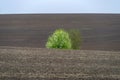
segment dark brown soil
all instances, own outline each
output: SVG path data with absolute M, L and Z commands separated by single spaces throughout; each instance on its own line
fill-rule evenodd
M 102 51 L 84 50 L 60 50 L 50 49 L 32 48 L 26 48 L 4 47 L 0 47 L 0 80 L 120 80 L 120 52 L 106 51 Z
M 113 50 L 120 51 L 120 14 L 26 14 L 20 15 L 0 15 L 0 46 L 9 46 L 34 47 L 39 47 L 44 48 L 48 37 L 55 29 L 62 28 L 67 29 L 65 30 L 72 29 L 80 29 L 82 35 L 83 41 L 82 45 L 82 49 L 89 50 Z

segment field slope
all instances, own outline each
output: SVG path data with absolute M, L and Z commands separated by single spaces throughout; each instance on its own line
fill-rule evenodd
M 119 80 L 120 78 L 120 52 L 101 51 L 85 50 L 58 50 L 50 49 L 34 48 L 30 48 L 12 47 L 0 47 L 0 80 Z
M 57 29 L 62 28 L 66 30 L 75 29 L 76 29 L 80 30 L 83 43 L 82 41 L 82 44 L 81 49 L 84 50 L 102 50 L 106 51 L 108 50 L 120 51 L 120 14 L 7 14 L 5 15 L 0 15 L 0 46 L 6 46 L 25 47 L 32 47 L 41 48 L 45 48 L 45 45 L 49 36 L 50 35 Z

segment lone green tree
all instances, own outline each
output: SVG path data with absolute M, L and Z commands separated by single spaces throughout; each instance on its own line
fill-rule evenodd
M 68 33 L 63 29 L 57 29 L 51 36 L 50 35 L 46 44 L 46 47 L 49 48 L 53 48 L 66 49 L 71 49 L 72 47 L 71 38 L 69 37 L 69 33 Z

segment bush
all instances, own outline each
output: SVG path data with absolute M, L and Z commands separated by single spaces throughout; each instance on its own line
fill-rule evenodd
M 72 45 L 72 49 L 80 49 L 80 48 L 82 41 L 81 35 L 79 30 L 77 29 L 72 29 L 68 31 L 68 32 L 70 36 Z
M 71 49 L 72 46 L 71 41 L 71 40 L 68 33 L 64 30 L 63 29 L 59 29 L 57 30 L 50 36 L 49 37 L 47 42 L 46 45 L 47 48 L 53 48 L 66 49 Z

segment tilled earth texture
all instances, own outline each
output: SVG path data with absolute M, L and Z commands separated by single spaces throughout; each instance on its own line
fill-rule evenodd
M 95 50 L 116 51 L 120 51 L 120 14 L 15 14 L 1 14 L 0 17 L 0 46 L 13 46 L 24 47 L 28 47 L 45 48 L 45 45 L 47 41 L 49 35 L 51 35 L 54 31 L 55 30 L 59 28 L 63 28 L 66 30 L 72 29 L 76 29 L 80 30 L 82 38 L 82 44 L 81 49 L 84 50 Z
M 54 49 L 36 48 L 18 47 L 9 47 L 1 46 L 0 49 L 0 80 L 120 80 L 120 52 L 118 51 L 107 51 L 89 50 L 64 50 Z

